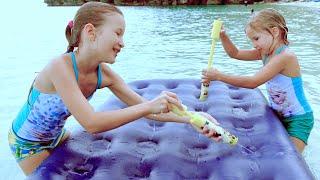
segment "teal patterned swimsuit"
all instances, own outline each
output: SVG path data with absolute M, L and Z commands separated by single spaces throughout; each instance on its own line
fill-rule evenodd
M 9 132 L 9 144 L 12 152 L 18 161 L 28 157 L 28 154 L 35 154 L 40 152 L 44 149 L 48 149 L 53 148 L 58 144 L 64 133 L 65 120 L 71 115 L 61 98 L 58 94 L 51 94 L 43 93 L 34 87 L 33 86 L 27 101 L 24 105 L 14 121 L 13 120 L 12 126 Z M 75 55 L 72 51 L 71 56 L 74 72 L 78 82 L 78 69 L 76 63 Z M 98 79 L 96 89 L 100 88 L 102 79 L 100 66 L 99 64 L 97 73 Z M 92 98 L 92 94 L 88 99 Z

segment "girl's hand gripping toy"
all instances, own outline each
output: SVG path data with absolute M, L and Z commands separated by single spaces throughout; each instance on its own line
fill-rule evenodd
M 221 127 L 215 124 L 209 120 L 197 113 L 194 113 L 187 111 L 187 108 L 184 104 L 183 106 L 184 110 L 181 110 L 175 106 L 173 106 L 172 111 L 174 113 L 179 116 L 186 116 L 191 118 L 190 121 L 190 123 L 201 129 L 205 126 L 207 126 L 208 129 L 212 129 L 216 131 L 219 135 L 221 135 L 223 142 L 232 145 L 236 145 L 238 141 L 238 138 L 234 135 L 233 135 L 229 132 Z

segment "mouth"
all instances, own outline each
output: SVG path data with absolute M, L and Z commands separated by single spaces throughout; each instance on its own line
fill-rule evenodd
M 115 54 L 116 57 L 117 55 L 120 51 L 120 49 L 114 48 L 113 49 L 113 50 Z

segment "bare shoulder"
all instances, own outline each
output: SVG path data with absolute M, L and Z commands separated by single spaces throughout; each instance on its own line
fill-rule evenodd
M 279 56 L 280 59 L 286 62 L 286 64 L 296 64 L 298 61 L 297 57 L 295 53 L 289 49 L 285 50 L 283 53 L 282 52 Z
M 51 79 L 56 78 L 63 78 L 68 79 L 70 78 L 75 79 L 71 58 L 68 54 L 63 54 L 61 55 L 56 57 L 51 60 L 49 64 L 48 69 Z
M 62 54 L 62 55 L 55 57 L 50 61 L 48 65 L 48 69 L 49 69 L 53 72 L 57 73 L 57 71 L 59 72 L 61 70 L 65 70 L 69 68 L 70 70 L 71 61 L 70 57 L 66 54 Z
M 280 61 L 284 62 L 285 64 L 284 69 L 281 73 L 287 76 L 292 77 L 300 76 L 300 66 L 298 60 L 298 59 L 295 53 L 289 49 L 288 49 L 279 55 Z
M 124 82 L 122 78 L 114 71 L 105 63 L 102 63 L 101 66 L 103 76 L 102 87 L 109 87 L 113 85 L 117 84 L 121 83 L 120 84 Z
M 68 62 L 68 57 L 65 55 L 61 55 L 51 59 L 48 64 L 44 67 L 42 71 L 40 71 L 35 80 L 34 85 L 34 86 L 42 92 L 49 93 L 54 93 L 55 91 L 55 89 L 52 82 L 52 78 L 55 78 L 57 74 L 62 74 L 66 72 L 66 71 L 70 71 L 66 62 Z
M 106 75 L 110 73 L 111 69 L 106 63 L 101 63 L 100 66 L 101 66 L 101 70 L 104 75 Z
M 100 65 L 102 74 L 102 87 L 107 87 L 111 85 L 113 80 L 114 73 L 110 67 L 105 63 L 101 63 Z

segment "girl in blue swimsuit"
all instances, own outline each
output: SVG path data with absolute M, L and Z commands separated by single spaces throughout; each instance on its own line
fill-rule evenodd
M 25 174 L 30 174 L 45 159 L 50 155 L 50 150 L 54 148 L 69 136 L 63 128 L 67 118 L 71 115 L 90 133 L 97 133 L 113 129 L 140 118 L 145 117 L 160 121 L 169 121 L 185 123 L 189 122 L 188 118 L 179 117 L 170 112 L 172 104 L 182 108 L 179 100 L 175 94 L 170 92 L 163 92 L 157 97 L 149 101 L 143 98 L 132 90 L 129 87 L 107 64 L 114 63 L 117 55 L 124 46 L 123 37 L 125 29 L 125 22 L 122 12 L 114 6 L 105 3 L 97 2 L 88 2 L 81 6 L 77 12 L 73 21 L 70 22 L 66 28 L 66 34 L 69 44 L 67 52 L 51 60 L 47 66 L 39 73 L 32 85 L 27 101 L 22 108 L 13 122 L 9 132 L 9 144 L 13 154 Z M 129 106 L 123 109 L 103 112 L 95 112 L 93 108 L 88 101 L 96 90 L 107 86 L 117 97 Z M 213 121 L 215 120 L 209 114 L 202 114 Z
M 224 48 L 228 55 L 233 58 L 246 61 L 262 60 L 264 67 L 253 76 L 233 76 L 222 73 L 215 69 L 205 69 L 202 73 L 202 82 L 209 82 L 213 80 L 219 80 L 237 86 L 248 88 L 255 88 L 265 83 L 266 84 L 270 106 L 279 116 L 282 123 L 286 129 L 292 141 L 301 153 L 307 144 L 308 138 L 313 127 L 314 119 L 312 110 L 305 96 L 303 88 L 302 77 L 300 71 L 300 67 L 296 55 L 289 49 L 287 37 L 288 29 L 284 18 L 280 13 L 273 9 L 266 9 L 258 12 L 251 17 L 245 29 L 246 34 L 253 44 L 254 49 L 250 50 L 239 50 L 231 41 L 223 29 L 220 34 L 221 40 Z

